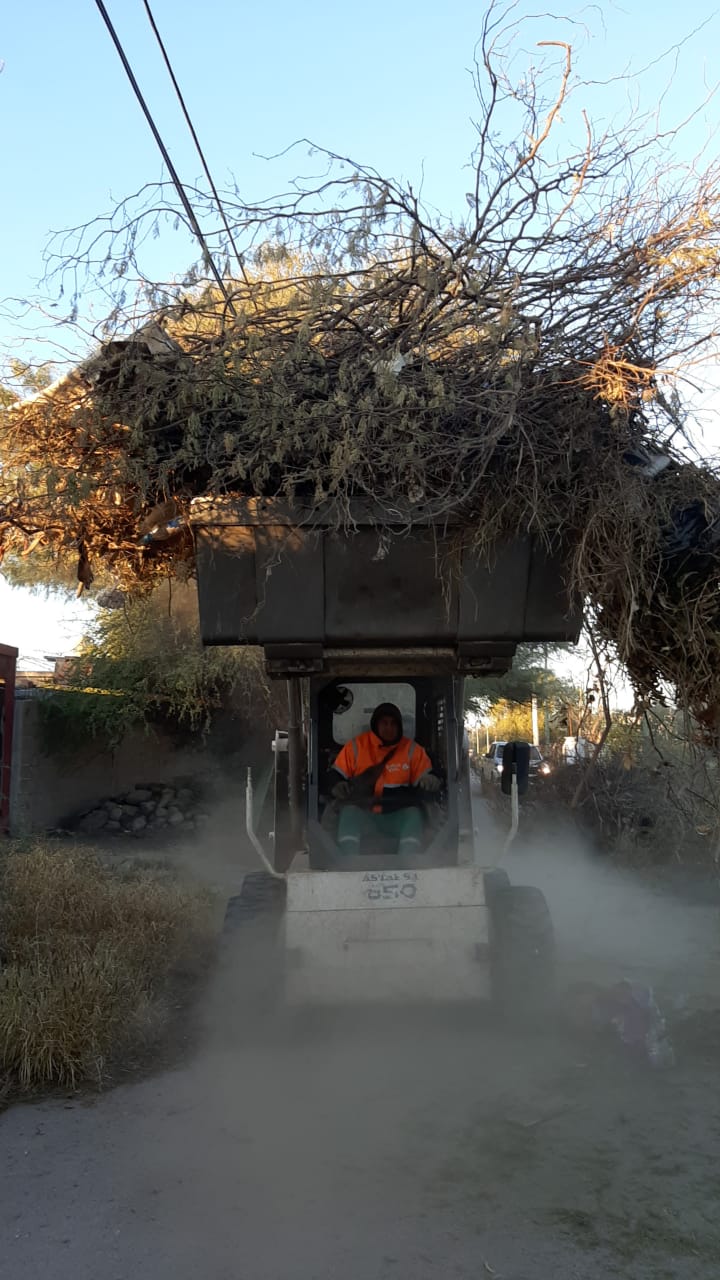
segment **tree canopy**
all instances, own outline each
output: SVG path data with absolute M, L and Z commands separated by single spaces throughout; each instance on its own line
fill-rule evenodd
M 517 24 L 491 4 L 473 65 L 479 105 L 465 218 L 428 211 L 412 186 L 317 148 L 323 177 L 298 181 L 289 195 L 251 205 L 229 195 L 222 211 L 232 235 L 215 237 L 223 285 L 214 287 L 205 261 L 171 284 L 147 280 L 141 265 L 142 243 L 164 217 L 183 219 L 164 186 L 120 205 L 110 220 L 91 223 L 55 247 L 57 278 L 73 277 L 75 313 L 80 279 L 102 283 L 111 307 L 99 333 L 104 345 L 54 387 L 1 414 L 0 535 L 12 553 L 43 545 L 75 563 L 80 586 L 92 583 L 94 564 L 105 564 L 119 584 L 141 590 L 163 575 L 192 572 L 193 544 L 187 516 L 194 497 L 230 493 L 275 496 L 330 507 L 339 526 L 349 524 L 351 499 L 369 496 L 382 516 L 392 510 L 451 523 L 489 564 L 499 541 L 527 531 L 567 550 L 569 591 L 583 598 L 600 634 L 614 643 L 642 698 L 656 696 L 668 685 L 709 724 L 720 726 L 720 664 L 717 548 L 720 537 L 720 481 L 713 467 L 689 455 L 680 377 L 716 349 L 719 291 L 720 169 L 675 164 L 651 120 L 632 119 L 623 129 L 597 129 L 582 108 L 583 83 L 574 69 L 571 45 L 548 39 L 535 74 L 513 78 L 507 42 L 518 36 Z M 212 198 L 195 189 L 190 198 L 210 217 Z
M 547 645 L 522 644 L 518 645 L 511 670 L 504 675 L 471 678 L 466 681 L 466 702 L 469 709 L 480 715 L 485 715 L 493 705 L 501 701 L 516 705 L 529 706 L 533 696 L 559 705 L 565 701 L 576 698 L 577 691 L 571 681 L 557 674 L 553 666 L 563 651 L 559 646 Z

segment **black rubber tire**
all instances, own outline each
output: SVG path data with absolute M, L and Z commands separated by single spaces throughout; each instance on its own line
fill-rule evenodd
M 284 906 L 286 882 L 274 878 L 266 871 L 247 873 L 243 881 L 240 894 L 229 899 L 224 918 L 223 933 L 226 934 L 241 926 L 245 922 L 259 916 L 281 912 Z
M 490 926 L 490 953 L 492 997 L 494 1006 L 505 1021 L 521 1023 L 542 1021 L 550 1013 L 555 997 L 555 943 L 553 926 L 547 901 L 539 889 L 527 886 L 508 886 L 493 886 L 487 901 Z
M 284 954 L 282 924 L 286 893 L 285 881 L 274 879 L 266 870 L 246 874 L 239 894 L 229 900 L 226 908 L 222 938 L 222 967 L 227 988 L 227 1010 L 224 1020 L 227 1035 L 243 1037 L 251 1026 L 256 1029 L 276 1014 L 283 990 L 284 974 Z
M 508 889 L 512 886 L 508 873 L 501 867 L 485 872 L 483 879 L 486 901 L 489 904 L 494 894 L 501 890 Z

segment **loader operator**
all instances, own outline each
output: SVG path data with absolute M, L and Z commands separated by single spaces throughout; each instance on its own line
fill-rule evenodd
M 359 854 L 361 841 L 374 836 L 394 839 L 398 854 L 412 854 L 420 849 L 424 817 L 418 803 L 422 794 L 438 791 L 442 785 L 440 779 L 431 773 L 431 760 L 421 745 L 403 735 L 401 712 L 393 703 L 382 703 L 373 711 L 370 730 L 347 742 L 333 764 L 333 770 L 341 776 L 332 789 L 332 796 L 343 803 L 338 822 L 338 843 L 341 854 Z

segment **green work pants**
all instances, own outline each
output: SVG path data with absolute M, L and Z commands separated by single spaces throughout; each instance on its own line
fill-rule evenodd
M 421 843 L 423 827 L 423 816 L 420 808 L 411 806 L 386 813 L 376 813 L 351 805 L 344 805 L 341 810 L 338 825 L 338 845 L 341 854 L 355 854 L 361 852 L 361 845 L 365 845 L 365 852 L 372 852 L 373 841 L 391 839 L 396 842 L 395 852 L 408 854 L 418 850 Z

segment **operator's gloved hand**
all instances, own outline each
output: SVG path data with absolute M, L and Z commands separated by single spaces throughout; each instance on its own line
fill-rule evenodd
M 421 776 L 418 782 L 419 789 L 432 793 L 439 791 L 442 786 L 442 781 L 436 776 L 429 772 Z
M 333 786 L 331 793 L 333 797 L 338 800 L 346 800 L 350 798 L 352 791 L 351 784 L 348 779 L 342 779 Z

